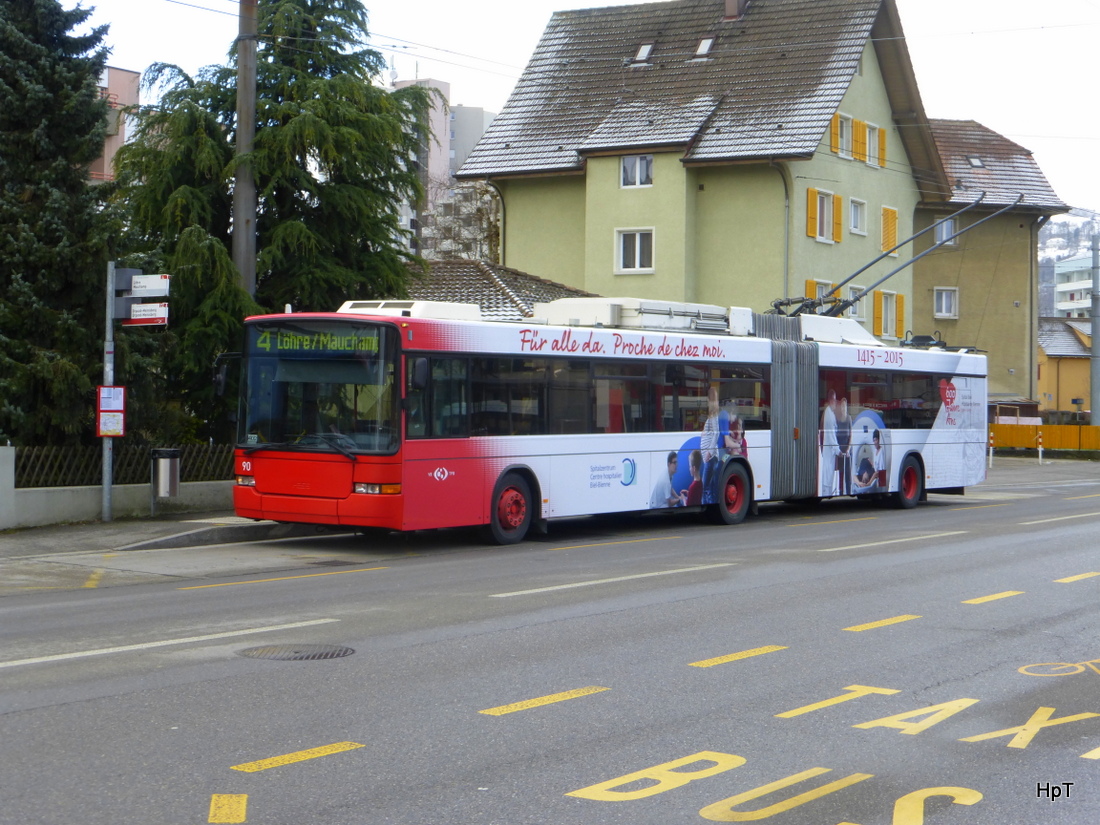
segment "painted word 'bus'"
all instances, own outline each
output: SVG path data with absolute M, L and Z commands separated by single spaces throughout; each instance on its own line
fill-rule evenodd
M 517 322 L 483 319 L 476 305 L 402 301 L 348 302 L 335 313 L 295 313 L 247 318 L 234 504 L 239 516 L 285 522 L 408 530 L 484 525 L 497 543 L 515 543 L 550 519 L 600 513 L 691 508 L 733 525 L 758 502 L 847 496 L 890 497 L 901 507 L 913 507 L 930 491 L 957 493 L 985 478 L 986 361 L 972 352 L 885 346 L 852 319 L 758 314 L 746 309 L 632 299 L 578 298 L 537 304 L 534 317 Z

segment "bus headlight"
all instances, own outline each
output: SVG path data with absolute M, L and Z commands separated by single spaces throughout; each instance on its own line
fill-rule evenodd
M 390 484 L 362 483 L 358 482 L 354 484 L 353 492 L 358 494 L 387 495 L 396 495 L 401 493 L 401 484 Z
M 244 486 L 255 487 L 256 485 L 255 479 L 253 476 L 243 475 L 236 475 L 236 484 L 239 486 Z

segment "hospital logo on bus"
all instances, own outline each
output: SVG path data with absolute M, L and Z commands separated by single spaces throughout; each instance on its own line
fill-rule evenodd
M 456 474 L 455 472 L 443 467 L 438 467 L 430 474 L 434 479 L 441 482 L 446 480 Z
M 637 478 L 637 470 L 635 461 L 630 458 L 624 458 L 622 462 L 622 473 L 621 484 L 624 486 L 630 486 L 634 484 Z
M 949 407 L 953 407 L 955 404 L 957 393 L 955 385 L 946 379 L 939 380 L 939 392 L 943 403 Z

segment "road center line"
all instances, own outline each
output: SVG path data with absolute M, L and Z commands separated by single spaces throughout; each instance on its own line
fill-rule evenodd
M 1100 516 L 1100 512 L 1088 513 L 1044 519 L 1035 521 L 1023 522 L 1019 523 L 1022 525 L 1033 525 L 1072 519 L 1088 517 L 1095 517 Z
M 0 669 L 25 665 L 51 662 L 125 652 L 144 650 L 173 645 L 208 641 L 318 625 L 336 622 L 340 619 L 326 618 L 278 625 L 253 628 L 189 637 L 82 651 L 0 662 Z
M 598 686 L 587 687 L 505 705 L 479 711 L 480 714 L 498 716 L 564 701 L 609 690 L 610 688 Z
M 883 627 L 907 621 L 923 618 L 918 615 L 907 614 L 864 624 L 844 628 L 845 631 L 859 632 Z
M 951 536 L 964 534 L 969 531 L 953 531 L 948 532 L 873 542 L 862 544 L 831 548 L 820 548 L 817 552 L 833 552 L 882 546 L 891 544 L 934 539 Z
M 1070 583 L 1094 577 L 1100 576 L 1100 572 L 1089 572 L 1055 580 L 1056 583 Z
M 688 666 L 706 668 L 721 664 L 787 649 L 787 646 L 772 645 L 747 650 L 727 655 L 691 663 Z
M 385 567 L 375 567 L 350 570 L 344 570 L 321 573 L 307 574 L 237 582 L 231 582 L 176 588 L 179 590 L 190 590 L 232 586 L 283 581 L 323 576 L 340 575 L 350 573 L 366 572 L 389 569 Z
M 625 576 L 600 579 L 505 593 L 490 594 L 490 598 L 504 598 L 598 585 L 654 577 L 693 572 L 731 566 L 737 563 L 718 563 L 715 564 Z
M 324 756 L 348 751 L 364 747 L 363 744 L 347 741 L 296 752 L 243 764 L 232 766 L 232 770 L 252 773 Z
M 961 603 L 966 604 L 981 604 L 1001 599 L 1023 594 L 1025 591 L 1006 591 L 981 597 L 965 600 Z

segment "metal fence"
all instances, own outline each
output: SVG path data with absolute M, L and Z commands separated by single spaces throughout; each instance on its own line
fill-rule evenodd
M 73 486 L 96 486 L 102 484 L 102 446 L 96 445 L 87 447 L 16 447 L 15 468 L 15 488 L 31 488 Z M 180 480 L 184 482 L 232 480 L 233 476 L 233 445 L 188 444 L 180 446 Z M 151 448 L 147 446 L 135 446 L 115 443 L 112 454 L 112 484 L 149 484 L 151 476 Z

